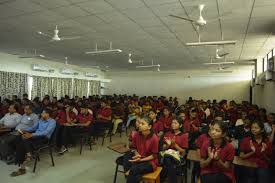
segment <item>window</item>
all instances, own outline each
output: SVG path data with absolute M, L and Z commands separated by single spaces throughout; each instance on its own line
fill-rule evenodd
M 267 69 L 267 56 L 263 58 L 263 71 L 264 73 Z

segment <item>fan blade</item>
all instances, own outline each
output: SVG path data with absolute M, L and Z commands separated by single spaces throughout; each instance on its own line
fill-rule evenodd
M 33 58 L 35 57 L 33 56 L 19 56 L 18 58 L 22 59 Z
M 37 34 L 47 37 L 51 38 L 53 37 L 48 34 L 44 33 L 40 31 L 37 31 Z
M 232 12 L 228 12 L 224 13 L 221 15 L 220 16 L 209 19 L 207 19 L 208 24 L 209 22 L 213 22 L 218 20 L 221 19 L 225 19 L 225 17 L 232 14 Z
M 230 53 L 221 53 L 223 54 L 218 54 L 219 57 L 223 57 L 229 54 Z
M 69 40 L 80 39 L 82 37 L 80 36 L 76 36 L 74 37 L 64 37 L 60 38 L 61 42 L 63 40 Z
M 0 4 L 1 5 L 11 3 L 17 0 L 3 0 L 5 1 L 1 1 Z
M 182 17 L 175 15 L 168 15 L 172 17 L 181 19 L 192 22 L 195 22 L 195 20 L 190 19 Z

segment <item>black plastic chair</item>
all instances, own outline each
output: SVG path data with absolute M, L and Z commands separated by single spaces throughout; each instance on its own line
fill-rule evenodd
M 52 149 L 53 147 L 56 131 L 56 127 L 52 135 L 51 136 L 51 137 L 46 143 L 37 145 L 38 146 L 33 147 L 34 149 L 34 156 L 35 160 L 33 169 L 33 173 L 35 173 L 36 169 L 37 163 L 40 159 L 40 156 L 39 155 L 42 150 L 47 149 L 49 150 L 49 153 L 51 160 L 53 168 L 55 165 L 52 153 Z
M 80 156 L 82 154 L 83 146 L 84 143 L 88 143 L 90 148 L 90 152 L 92 150 L 91 137 L 91 133 L 90 135 L 87 131 L 87 133 L 81 133 L 80 136 Z
M 106 122 L 106 126 L 97 125 L 95 124 L 96 125 L 95 128 L 96 137 L 98 140 L 98 137 L 102 137 L 102 146 L 104 145 L 105 139 L 109 134 L 109 139 L 111 143 L 112 141 L 112 130 L 113 126 L 112 122 L 110 122 L 109 121 L 108 126 Z M 105 132 L 108 131 L 107 133 Z
M 113 183 L 116 183 L 117 178 L 117 174 L 118 172 L 121 173 L 125 173 L 124 170 L 120 170 L 119 168 L 120 166 L 123 167 L 123 156 L 121 156 L 117 158 L 116 161 L 116 166 L 114 178 Z

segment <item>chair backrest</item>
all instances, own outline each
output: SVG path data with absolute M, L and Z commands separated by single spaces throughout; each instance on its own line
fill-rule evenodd
M 52 134 L 51 135 L 51 136 L 48 142 L 49 142 L 50 145 L 53 144 L 54 140 L 56 136 L 56 131 L 57 127 L 56 126 Z

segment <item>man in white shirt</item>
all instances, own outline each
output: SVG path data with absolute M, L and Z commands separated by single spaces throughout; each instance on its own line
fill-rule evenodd
M 9 111 L 0 121 L 0 128 L 15 128 L 20 122 L 22 116 L 18 113 L 17 114 L 18 108 L 18 106 L 14 104 L 11 104 L 9 107 L 8 111 Z

